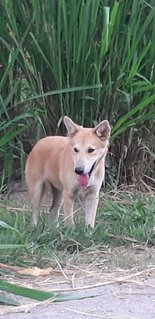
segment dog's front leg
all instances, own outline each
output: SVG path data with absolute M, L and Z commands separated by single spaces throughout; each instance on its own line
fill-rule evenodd
M 64 220 L 66 226 L 72 226 L 74 225 L 73 216 L 73 205 L 74 203 L 72 195 L 69 193 L 67 192 L 69 191 L 64 190 L 63 193 L 63 201 L 64 217 L 65 217 Z
M 95 224 L 96 213 L 98 205 L 99 199 L 99 192 L 95 193 L 89 194 L 86 196 L 85 209 L 85 222 L 86 226 L 89 226 L 90 225 L 93 229 Z

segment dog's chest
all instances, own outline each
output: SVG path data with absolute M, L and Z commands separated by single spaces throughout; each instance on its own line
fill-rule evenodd
M 91 186 L 88 186 L 84 187 L 79 187 L 81 188 L 77 187 L 76 188 L 74 191 L 74 196 L 78 196 L 82 198 L 86 198 L 85 197 L 93 192 L 93 187 Z

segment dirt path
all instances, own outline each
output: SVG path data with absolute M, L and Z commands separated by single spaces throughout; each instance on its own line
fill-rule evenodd
M 86 296 L 95 296 L 86 299 L 75 301 L 65 302 L 59 303 L 55 303 L 48 305 L 42 305 L 34 307 L 26 313 L 12 313 L 4 315 L 1 315 L 1 318 L 14 319 L 43 319 L 41 318 L 50 319 L 52 318 L 57 319 L 64 319 L 68 318 L 72 319 L 89 318 L 124 319 L 130 318 L 149 319 L 155 319 L 155 289 L 150 287 L 139 287 L 134 285 L 124 284 L 119 285 L 114 284 L 112 285 L 108 285 L 104 287 L 99 287 L 83 291 L 76 294 Z M 153 283 L 152 279 L 150 284 L 155 286 L 155 279 Z
M 19 307 L 0 306 L 0 317 L 6 319 L 43 319 L 41 318 L 49 319 L 53 318 L 62 319 L 96 318 L 113 319 L 155 319 L 155 267 L 151 263 L 141 271 L 135 268 L 128 270 L 117 268 L 112 271 L 96 267 L 92 269 L 87 267 L 76 267 L 75 265 L 62 271 L 50 268 L 51 272 L 47 276 L 41 275 L 41 276 L 21 278 L 17 276 L 8 277 L 9 282 L 28 287 L 36 288 L 41 290 L 52 291 L 59 293 L 63 293 L 83 298 L 84 299 L 57 303 L 51 303 L 48 301 L 38 303 L 29 299 L 18 297 L 16 299 L 23 305 Z M 147 255 L 152 255 L 153 259 L 154 250 L 147 250 Z M 15 299 L 15 297 L 14 295 L 9 295 Z M 78 268 L 75 272 L 74 267 Z M 6 292 L 2 294 L 6 296 Z

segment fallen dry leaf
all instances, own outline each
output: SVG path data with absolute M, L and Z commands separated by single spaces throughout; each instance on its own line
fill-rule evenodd
M 53 268 L 50 267 L 45 269 L 41 269 L 37 267 L 32 267 L 34 268 L 24 268 L 19 270 L 18 273 L 23 274 L 30 275 L 38 277 L 39 276 L 47 276 L 53 272 Z

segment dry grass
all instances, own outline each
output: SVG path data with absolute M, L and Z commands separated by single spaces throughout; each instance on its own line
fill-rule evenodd
M 71 257 L 65 267 L 62 267 L 59 261 L 56 269 L 48 268 L 41 269 L 37 267 L 27 268 L 19 267 L 1 263 L 0 266 L 0 273 L 2 270 L 2 275 L 5 277 L 3 273 L 5 269 L 7 274 L 6 278 L 9 278 L 9 282 L 16 284 L 21 284 L 31 288 L 47 289 L 53 292 L 59 292 L 81 290 L 118 283 L 130 283 L 146 287 L 155 287 L 151 284 L 149 284 L 148 279 L 155 277 L 155 249 L 147 248 L 138 253 L 137 249 L 130 249 L 120 248 L 119 250 L 115 249 L 108 252 L 98 249 L 95 253 L 92 251 L 85 253 L 83 257 L 79 252 L 78 257 L 79 263 Z M 121 267 L 121 263 L 126 261 L 126 267 Z M 148 265 L 148 257 L 150 261 Z M 129 259 L 131 262 L 129 265 Z M 92 255 L 90 259 L 90 254 Z M 138 259 L 139 265 L 137 262 Z

